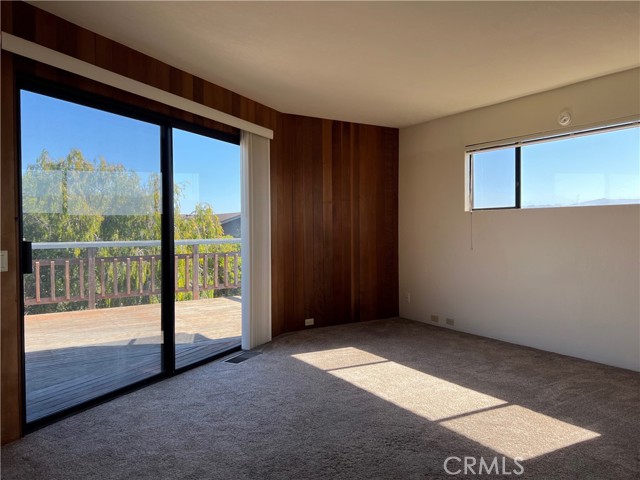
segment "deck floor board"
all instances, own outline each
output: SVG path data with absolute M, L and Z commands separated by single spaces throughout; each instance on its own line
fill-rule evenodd
M 27 421 L 33 421 L 157 374 L 161 372 L 161 347 L 160 304 L 146 305 L 25 316 L 25 354 Z M 241 332 L 241 297 L 222 298 L 176 302 L 176 366 L 180 368 L 239 345 Z

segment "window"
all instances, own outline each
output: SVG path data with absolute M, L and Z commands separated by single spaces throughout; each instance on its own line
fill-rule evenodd
M 242 186 L 239 135 L 217 132 L 97 97 L 24 78 L 19 90 L 21 219 L 23 286 L 23 309 L 24 423 L 29 429 L 132 388 L 215 358 L 241 346 L 242 329 L 241 277 L 249 262 L 243 264 L 239 232 Z
M 603 205 L 640 203 L 640 127 L 636 124 L 565 135 L 559 137 L 523 142 L 515 146 L 473 151 L 470 156 L 470 205 L 473 210 L 511 208 L 536 208 Z

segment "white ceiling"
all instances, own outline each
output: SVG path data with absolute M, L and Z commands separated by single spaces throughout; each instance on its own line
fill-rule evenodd
M 283 112 L 380 125 L 401 127 L 640 66 L 640 2 L 129 2 L 30 2 L 41 8 L 158 59 Z

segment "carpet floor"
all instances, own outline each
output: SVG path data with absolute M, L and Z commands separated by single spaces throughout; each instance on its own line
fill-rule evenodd
M 309 330 L 282 336 L 261 349 L 263 353 L 238 364 L 217 361 L 132 393 L 46 427 L 2 449 L 1 466 L 3 480 L 110 479 L 437 479 L 452 478 L 639 479 L 640 411 L 640 374 L 628 371 L 405 320 L 393 319 Z

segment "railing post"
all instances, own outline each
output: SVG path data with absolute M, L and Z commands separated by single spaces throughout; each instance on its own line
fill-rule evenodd
M 87 248 L 88 266 L 88 309 L 95 309 L 96 285 L 96 267 L 95 262 L 96 252 L 97 248 L 92 247 Z M 104 285 L 101 287 L 104 288 Z
M 41 299 L 41 295 L 40 290 L 41 290 L 40 281 L 40 261 L 36 259 L 35 264 L 35 287 L 36 303 L 40 303 Z
M 234 258 L 234 286 L 239 286 L 239 253 L 235 251 Z
M 48 263 L 50 263 L 50 283 L 51 285 L 50 298 L 53 303 L 59 303 L 57 302 L 56 301 L 56 288 L 55 267 L 55 260 L 52 260 Z
M 199 249 L 198 245 L 193 245 L 192 260 L 193 260 L 192 267 L 192 276 L 193 278 L 192 283 L 193 299 L 198 301 L 199 297 Z M 204 273 L 206 276 L 206 271 Z M 187 279 L 184 280 L 187 281 Z
M 229 255 L 228 253 L 224 253 L 224 285 L 225 287 L 229 287 Z

